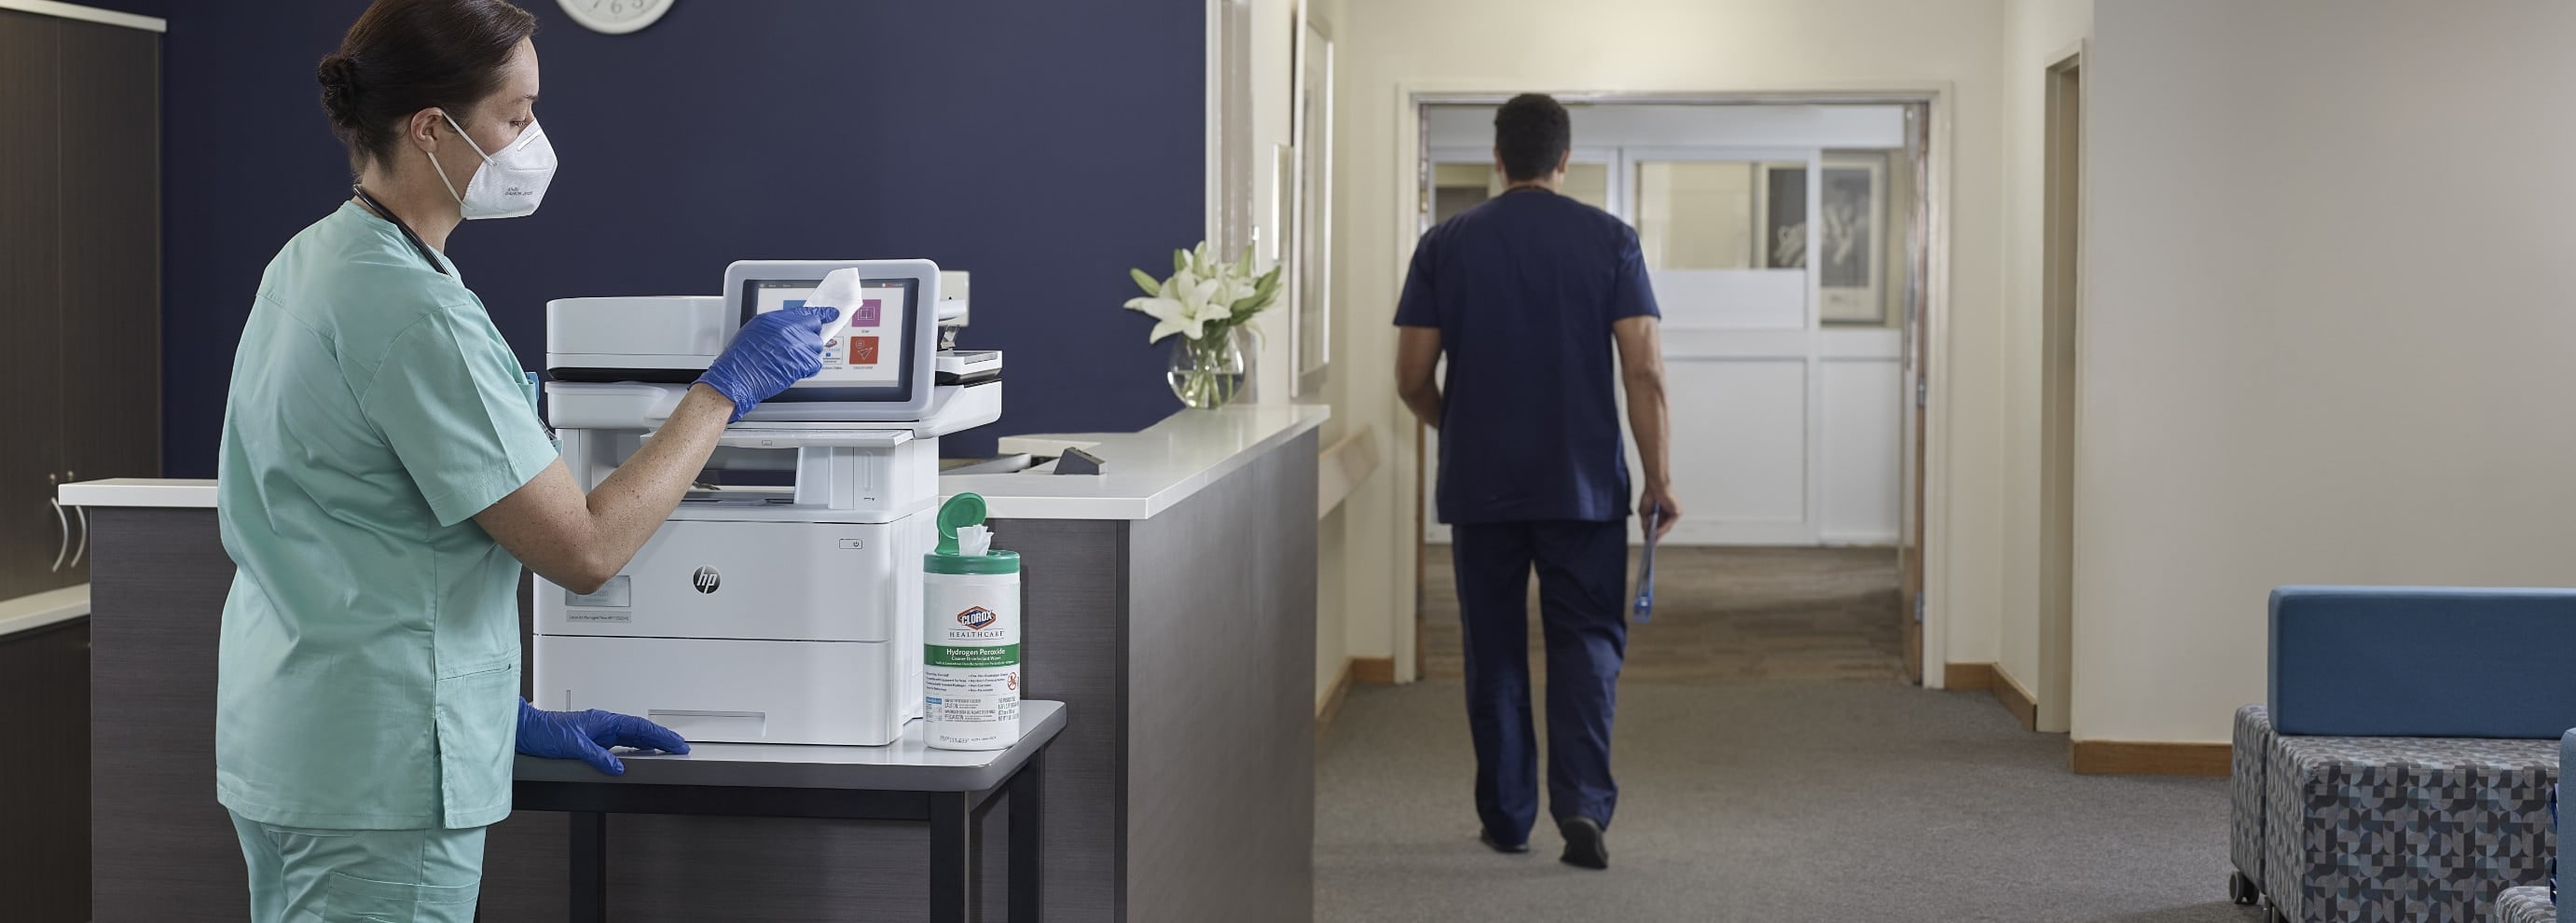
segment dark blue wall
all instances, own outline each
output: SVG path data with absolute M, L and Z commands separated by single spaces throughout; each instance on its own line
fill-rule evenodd
M 1117 309 L 1133 292 L 1125 268 L 1161 265 L 1203 229 L 1203 7 L 1194 0 L 1127 0 L 1106 4 L 1037 0 L 680 0 L 660 23 L 631 36 L 599 36 L 572 23 L 551 0 L 520 0 L 540 16 L 541 120 L 564 163 L 541 212 L 529 218 L 467 223 L 450 240 L 450 252 L 528 368 L 542 368 L 544 302 L 574 295 L 716 293 L 725 264 L 737 258 L 926 257 L 974 273 L 974 320 L 963 345 L 1008 350 L 1010 383 L 1002 423 L 943 445 L 949 455 L 986 454 L 996 432 L 1135 430 L 1177 408 L 1144 335 L 1151 321 Z M 232 353 L 264 265 L 288 238 L 347 198 L 345 159 L 319 111 L 312 69 L 366 5 L 364 0 L 108 0 L 102 5 L 170 18 L 165 55 L 165 470 L 170 477 L 211 477 Z

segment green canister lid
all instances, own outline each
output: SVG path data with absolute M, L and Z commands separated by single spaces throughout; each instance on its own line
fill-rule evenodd
M 991 549 L 979 557 L 960 554 L 957 533 L 961 527 L 981 525 L 986 518 L 986 503 L 979 494 L 960 493 L 947 500 L 937 513 L 938 543 L 936 550 L 924 557 L 924 568 L 927 573 L 966 575 L 1016 574 L 1021 569 L 1017 552 Z

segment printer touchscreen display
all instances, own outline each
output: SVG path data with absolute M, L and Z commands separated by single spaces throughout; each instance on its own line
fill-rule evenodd
M 861 303 L 851 309 L 847 328 L 825 344 L 822 373 L 806 380 L 804 385 L 908 391 L 908 326 L 915 321 L 912 286 L 908 280 L 863 280 Z M 747 280 L 746 301 L 757 314 L 804 305 L 815 290 L 817 280 Z

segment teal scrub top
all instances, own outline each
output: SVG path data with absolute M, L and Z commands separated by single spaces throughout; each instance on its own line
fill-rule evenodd
M 351 202 L 297 234 L 268 265 L 236 354 L 221 439 L 217 507 L 222 543 L 238 567 L 222 617 L 216 736 L 218 801 L 243 817 L 264 823 L 328 829 L 469 828 L 495 823 L 508 815 L 519 684 L 517 585 L 522 568 L 470 518 L 532 479 L 557 458 L 557 446 L 537 417 L 535 385 L 452 265 L 442 275 L 393 225 Z

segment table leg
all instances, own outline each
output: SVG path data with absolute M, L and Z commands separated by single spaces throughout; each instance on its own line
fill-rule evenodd
M 595 812 L 569 812 L 570 828 L 569 848 L 570 866 L 569 919 L 575 923 L 607 923 L 607 885 L 606 850 L 607 814 Z
M 1045 751 L 1041 750 L 1029 758 L 1012 781 L 1008 793 L 1008 919 L 1009 923 L 1035 923 L 1042 917 L 1041 858 L 1043 854 L 1042 830 Z
M 930 794 L 929 840 L 930 844 L 930 923 L 971 923 L 976 919 L 974 868 L 975 839 L 969 793 L 942 792 Z

